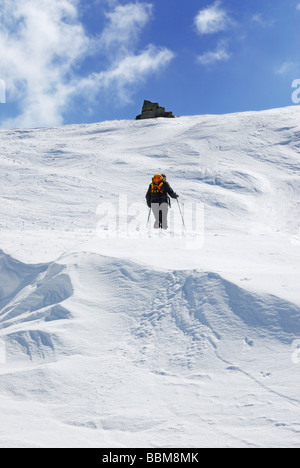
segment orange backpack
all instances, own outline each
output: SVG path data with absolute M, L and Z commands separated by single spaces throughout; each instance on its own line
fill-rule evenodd
M 151 193 L 164 193 L 162 189 L 162 187 L 166 179 L 165 175 L 157 174 L 152 178 L 151 189 Z M 153 182 L 155 181 L 160 181 L 157 183 Z

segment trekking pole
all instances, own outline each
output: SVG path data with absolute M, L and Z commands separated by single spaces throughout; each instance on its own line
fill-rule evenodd
M 148 228 L 150 218 L 151 212 L 151 208 L 150 206 L 148 217 L 146 228 Z
M 177 199 L 178 207 L 180 212 L 184 228 L 186 231 L 186 226 L 185 225 L 183 216 L 180 205 L 178 199 L 177 197 Z

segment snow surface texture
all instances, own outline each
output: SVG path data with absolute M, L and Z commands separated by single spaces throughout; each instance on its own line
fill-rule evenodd
M 0 237 L 0 447 L 300 447 L 300 178 L 300 108 L 294 107 L 261 112 L 213 116 L 182 117 L 173 120 L 121 121 L 46 129 L 0 131 L 1 228 Z M 188 248 L 175 228 L 171 238 L 153 232 L 146 229 L 148 212 L 144 198 L 153 173 L 165 172 L 171 185 L 180 196 L 181 208 L 192 202 L 204 205 L 204 242 L 196 248 Z M 98 233 L 103 204 L 118 206 L 120 195 L 127 195 L 129 204 L 144 203 L 141 238 L 105 238 Z M 177 203 L 173 201 L 172 216 L 181 222 Z

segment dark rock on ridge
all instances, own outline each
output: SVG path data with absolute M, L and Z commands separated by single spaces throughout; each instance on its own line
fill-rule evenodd
M 136 120 L 147 119 L 162 117 L 168 118 L 172 118 L 176 117 L 171 113 L 173 112 L 166 112 L 165 108 L 160 106 L 159 105 L 158 103 L 154 103 L 150 101 L 146 100 L 145 99 L 142 109 L 142 113 L 136 117 Z

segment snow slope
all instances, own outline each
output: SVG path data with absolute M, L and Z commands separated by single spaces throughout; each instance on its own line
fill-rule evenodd
M 45 129 L 0 131 L 1 226 L 0 241 L 0 447 L 300 447 L 300 292 L 300 207 L 299 196 L 300 108 L 292 107 L 261 112 L 212 116 L 198 116 L 142 121 L 119 121 Z M 204 225 L 199 244 L 189 249 L 182 234 L 180 212 L 174 202 L 171 214 L 171 238 L 165 232 L 162 236 L 146 229 L 148 211 L 143 197 L 155 172 L 165 172 L 171 185 L 179 194 L 182 209 L 193 203 L 204 207 Z M 127 196 L 130 217 L 137 206 L 141 221 L 137 238 L 105 237 L 100 229 L 104 207 L 120 208 L 120 196 Z

